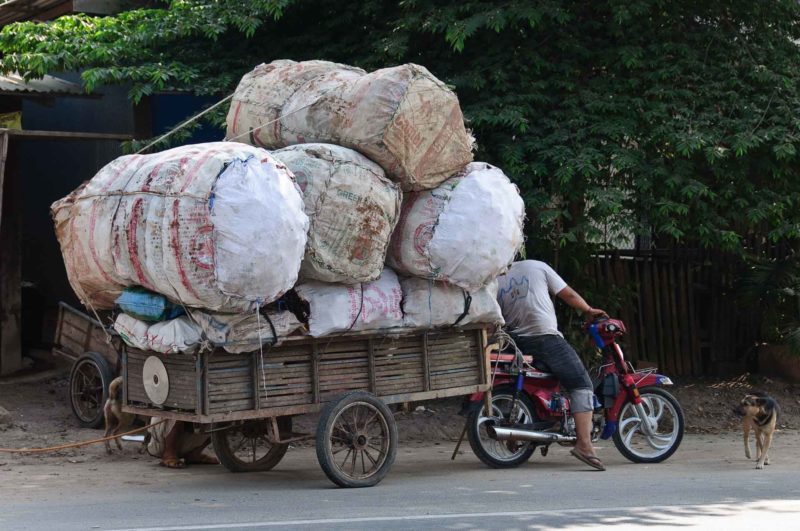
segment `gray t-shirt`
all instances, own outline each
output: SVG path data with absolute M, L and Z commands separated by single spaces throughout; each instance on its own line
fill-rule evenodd
M 556 314 L 551 297 L 567 287 L 567 283 L 546 263 L 533 260 L 514 262 L 506 274 L 498 277 L 498 301 L 507 325 L 514 334 L 526 336 L 555 335 L 563 336 L 558 329 Z

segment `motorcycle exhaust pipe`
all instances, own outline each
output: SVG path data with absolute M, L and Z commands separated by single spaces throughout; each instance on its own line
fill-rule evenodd
M 489 436 L 498 440 L 525 441 L 530 441 L 544 443 L 571 443 L 576 441 L 576 437 L 572 436 L 567 436 L 557 433 L 528 430 L 517 428 L 510 428 L 495 426 L 487 426 L 487 432 Z

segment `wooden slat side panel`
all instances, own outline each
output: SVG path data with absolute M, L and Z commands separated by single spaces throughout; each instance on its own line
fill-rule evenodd
M 72 355 L 76 357 L 82 355 L 88 351 L 98 352 L 111 362 L 112 367 L 116 365 L 117 355 L 121 347 L 121 340 L 117 337 L 110 343 L 108 342 L 106 332 L 94 323 L 73 312 L 62 310 L 60 314 L 58 333 L 54 341 Z
M 132 404 L 144 404 L 148 406 L 153 406 L 145 392 L 142 374 L 145 360 L 152 355 L 157 356 L 164 363 L 169 379 L 169 393 L 163 407 L 177 409 L 185 411 L 196 411 L 197 399 L 196 368 L 194 358 L 181 355 L 163 355 L 140 351 L 136 349 L 128 349 L 127 368 L 127 377 L 128 401 Z
M 373 343 L 374 359 L 375 391 L 378 396 L 398 393 L 397 388 L 402 388 L 402 392 L 416 392 L 423 391 L 425 386 L 425 379 L 424 354 L 425 342 L 422 333 L 415 336 L 385 340 L 377 340 Z
M 207 393 L 208 413 L 232 412 L 256 409 L 255 397 L 252 356 L 257 354 L 246 355 L 226 354 L 216 352 L 209 356 L 207 372 L 208 384 Z
M 469 334 L 459 337 L 454 335 L 442 342 L 429 341 L 429 356 L 431 388 L 435 390 L 479 384 L 481 379 L 481 346 L 475 334 Z
M 195 363 L 194 358 L 179 355 L 161 356 L 170 374 L 171 392 L 167 408 L 189 410 L 203 404 L 203 418 L 255 418 L 262 412 L 311 410 L 345 392 L 372 389 L 379 396 L 440 396 L 441 389 L 450 394 L 454 389 L 481 383 L 481 336 L 472 329 L 445 329 L 428 332 L 429 358 L 427 362 L 432 394 L 425 392 L 426 370 L 424 355 L 424 331 L 400 336 L 369 336 L 300 342 L 270 349 L 262 353 L 232 355 L 219 351 L 204 355 L 201 363 Z M 127 367 L 129 404 L 142 407 L 152 407 L 147 399 L 141 379 L 142 366 L 150 353 L 130 349 Z M 186 404 L 172 398 L 172 392 L 187 397 Z M 199 390 L 205 396 L 195 402 Z

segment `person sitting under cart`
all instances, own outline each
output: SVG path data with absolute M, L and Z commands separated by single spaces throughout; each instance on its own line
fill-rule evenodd
M 149 428 L 150 438 L 146 451 L 152 456 L 160 459 L 160 465 L 168 468 L 177 469 L 183 468 L 188 464 L 220 464 L 216 457 L 207 454 L 203 451 L 210 444 L 210 436 L 206 433 L 201 433 L 197 431 L 192 423 L 172 420 L 168 420 Z M 152 417 L 151 424 L 159 421 L 159 417 Z

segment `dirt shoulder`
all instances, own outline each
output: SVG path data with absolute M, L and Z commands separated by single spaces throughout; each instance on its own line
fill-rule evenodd
M 29 375 L 25 380 L 14 383 L 0 380 L 0 405 L 10 412 L 5 421 L 0 420 L 0 448 L 44 447 L 97 438 L 103 434 L 100 430 L 83 429 L 78 426 L 68 405 L 68 366 L 61 364 L 44 373 Z M 747 391 L 755 389 L 764 390 L 776 398 L 783 410 L 779 429 L 789 431 L 800 430 L 800 386 L 756 375 L 745 375 L 731 379 L 698 379 L 679 381 L 670 390 L 678 399 L 684 409 L 688 433 L 717 434 L 739 429 L 740 421 L 733 413 L 733 408 Z M 441 443 L 458 439 L 465 420 L 458 413 L 461 403 L 460 398 L 414 404 L 410 412 L 398 412 L 397 417 L 401 443 Z M 146 456 L 127 451 L 125 456 L 106 454 L 102 443 L 91 446 L 40 455 L 0 453 L 0 472 L 6 464 L 35 464 L 95 461 L 99 462 L 123 459 L 150 459 Z M 316 417 L 306 416 L 296 419 L 295 430 L 314 433 Z

